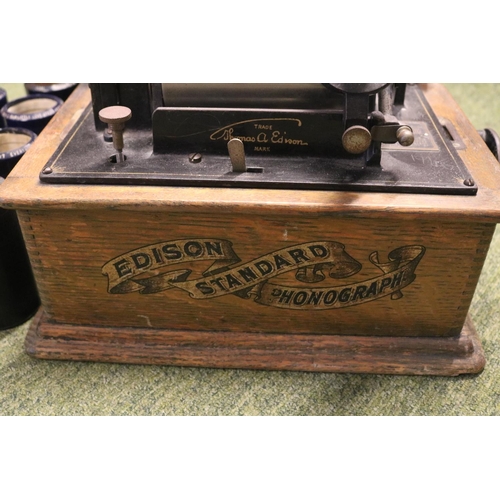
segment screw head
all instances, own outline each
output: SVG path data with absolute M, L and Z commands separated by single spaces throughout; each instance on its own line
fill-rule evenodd
M 474 180 L 470 178 L 469 179 L 465 179 L 463 183 L 464 185 L 469 186 L 474 186 L 475 184 Z
M 42 171 L 42 173 L 47 175 L 52 173 L 53 171 L 51 167 L 45 167 Z
M 189 155 L 189 162 L 192 163 L 197 163 L 201 162 L 202 158 L 202 155 L 199 153 L 193 153 Z

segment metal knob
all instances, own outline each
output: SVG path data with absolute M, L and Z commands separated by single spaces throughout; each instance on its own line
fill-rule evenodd
M 344 148 L 348 153 L 355 154 L 360 154 L 365 152 L 369 147 L 371 143 L 372 139 L 370 131 L 366 128 L 360 125 L 354 125 L 347 129 L 344 133 L 342 137 L 342 143 Z
M 400 127 L 399 127 L 396 133 L 396 137 L 399 144 L 403 146 L 407 147 L 413 144 L 414 140 L 414 135 L 412 130 L 409 126 L 405 125 L 404 125 Z
M 99 111 L 99 117 L 102 122 L 106 123 L 111 131 L 113 139 L 113 145 L 117 152 L 116 161 L 120 162 L 124 161 L 123 152 L 123 132 L 125 128 L 125 123 L 131 118 L 132 114 L 131 110 L 127 107 L 123 106 L 110 106 Z

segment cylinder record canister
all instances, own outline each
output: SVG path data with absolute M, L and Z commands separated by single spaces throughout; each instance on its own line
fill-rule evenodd
M 32 144 L 36 138 L 36 134 L 30 130 L 18 128 L 0 128 L 0 177 L 6 178 L 12 169 Z
M 76 87 L 79 84 L 75 83 L 24 83 L 26 91 L 29 95 L 40 94 L 48 94 L 56 96 L 60 98 L 64 101 L 66 100 Z
M 38 309 L 40 302 L 35 282 L 15 210 L 0 209 L 0 330 L 11 328 L 20 325 L 29 319 Z M 33 142 L 36 136 L 33 132 L 25 129 L 3 128 L 0 132 L 0 184 L 2 182 Z
M 37 94 L 20 98 L 10 102 L 3 106 L 0 112 L 8 127 L 17 127 L 29 129 L 38 135 L 59 109 L 63 103 L 61 98 L 51 95 Z
M 6 89 L 0 88 L 0 111 L 4 105 L 7 104 L 7 94 L 5 90 Z M 5 122 L 2 116 L 0 114 L 0 128 L 5 127 Z

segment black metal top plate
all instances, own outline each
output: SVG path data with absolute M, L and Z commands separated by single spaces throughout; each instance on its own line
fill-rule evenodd
M 420 90 L 415 86 L 408 86 L 405 105 L 398 115 L 399 120 L 412 126 L 416 137 L 414 144 L 406 148 L 396 145 L 383 146 L 381 166 L 359 167 L 360 162 L 349 159 L 346 155 L 338 157 L 297 155 L 249 155 L 247 159 L 248 173 L 233 173 L 228 154 L 191 150 L 175 150 L 170 153 L 154 154 L 151 130 L 125 130 L 125 162 L 117 164 L 108 160 L 114 153 L 112 144 L 104 142 L 101 132 L 96 132 L 90 106 L 59 147 L 40 175 L 42 182 L 56 183 L 230 187 L 301 189 L 426 193 L 474 195 L 478 189 L 469 180 L 471 176 Z M 188 156 L 192 153 L 202 153 L 202 160 L 198 163 L 191 163 Z

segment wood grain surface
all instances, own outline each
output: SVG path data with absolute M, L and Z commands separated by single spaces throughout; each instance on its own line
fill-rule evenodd
M 324 216 L 296 218 L 271 215 L 245 218 L 238 215 L 212 215 L 208 212 L 196 218 L 177 213 L 90 211 L 36 211 L 19 213 L 44 308 L 52 321 L 77 324 L 181 329 L 288 333 L 370 335 L 414 336 L 455 335 L 461 331 L 495 225 L 430 220 L 407 221 L 360 219 L 354 221 L 340 217 Z M 163 246 L 187 239 L 209 241 L 228 240 L 240 260 L 229 269 L 257 260 L 275 263 L 270 255 L 277 251 L 289 264 L 295 264 L 288 248 L 313 242 L 337 242 L 344 246 L 345 252 L 363 267 L 355 274 L 341 278 L 327 276 L 318 283 L 298 282 L 295 267 L 266 281 L 272 290 L 291 291 L 296 285 L 308 291 L 307 295 L 278 298 L 273 306 L 260 303 L 252 296 L 244 298 L 235 293 L 194 298 L 186 291 L 175 287 L 155 293 L 108 293 L 108 277 L 103 274 L 103 266 L 111 260 L 124 255 L 144 254 L 141 249 L 154 244 L 160 252 Z M 380 263 L 389 261 L 388 254 L 397 248 L 415 245 L 424 246 L 425 252 L 416 268 L 414 281 L 401 290 L 401 298 L 380 294 L 384 272 L 368 259 L 373 252 L 378 252 Z M 140 280 L 162 272 L 184 269 L 191 270 L 190 279 L 200 279 L 215 260 L 210 257 L 199 261 L 180 261 L 153 271 L 148 268 L 134 277 Z M 323 297 L 331 290 L 351 290 L 350 299 L 342 308 L 338 298 L 334 308 L 311 307 L 314 303 L 307 304 L 314 289 L 323 290 Z M 358 284 L 372 280 L 378 281 L 368 301 L 362 301 L 368 289 L 354 297 Z M 203 281 L 214 290 L 220 289 L 212 276 Z M 234 272 L 232 276 L 244 283 L 240 273 Z M 220 284 L 229 288 L 226 279 Z
M 231 333 L 222 332 L 210 333 L 205 332 L 93 327 L 55 324 L 48 321 L 41 310 L 31 325 L 25 344 L 28 354 L 41 359 L 47 359 L 189 366 L 201 367 L 280 370 L 324 372 L 367 373 L 402 375 L 432 375 L 451 376 L 480 373 L 485 365 L 484 354 L 476 332 L 469 319 L 459 336 L 444 338 L 430 338 L 325 336 Z
M 457 374 L 482 370 L 480 348 L 471 324 L 464 324 L 496 223 L 500 220 L 500 166 L 443 86 L 425 85 L 424 92 L 438 116 L 451 120 L 467 147 L 459 153 L 478 184 L 478 196 L 471 196 L 138 186 L 86 186 L 41 184 L 37 175 L 90 101 L 88 89 L 81 84 L 0 188 L 0 206 L 17 209 L 39 289 L 44 313 L 33 325 L 27 344 L 30 354 L 44 357 L 255 368 L 369 372 Z M 235 253 L 226 267 L 218 262 L 219 243 Z M 177 272 L 175 286 L 161 286 L 163 272 Z M 251 277 L 245 289 L 241 265 L 246 265 Z M 227 342 L 215 357 L 211 342 Z M 334 260 L 323 260 L 328 244 Z M 268 266 L 274 267 L 267 278 L 261 270 Z M 399 266 L 412 268 L 397 276 Z M 450 347 L 446 354 L 436 354 L 445 345 Z M 181 288 L 193 280 L 192 288 Z

